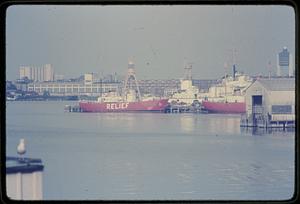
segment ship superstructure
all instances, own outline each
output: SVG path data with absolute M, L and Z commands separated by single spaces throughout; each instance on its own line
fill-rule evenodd
M 191 105 L 194 101 L 198 99 L 199 90 L 198 87 L 192 85 L 192 64 L 190 63 L 184 66 L 185 73 L 183 79 L 180 80 L 180 90 L 172 95 L 172 96 L 169 100 L 170 103 L 183 103 L 189 105 Z
M 206 93 L 202 93 L 201 96 L 202 100 L 201 100 L 203 108 L 209 112 L 224 113 L 243 113 L 246 111 L 245 98 L 245 91 L 253 82 L 252 78 L 244 74 L 237 72 L 235 63 L 233 66 L 233 73 L 231 77 L 226 74 L 219 84 L 216 85 L 209 88 L 209 91 Z
M 124 83 L 124 85 L 121 96 L 115 92 L 111 92 L 104 94 L 98 98 L 98 102 L 88 101 L 83 101 L 79 102 L 79 106 L 83 112 L 120 112 L 141 111 L 153 111 L 160 112 L 164 111 L 168 104 L 168 99 L 160 99 L 150 98 L 149 96 L 145 99 L 143 99 L 140 93 L 138 82 L 136 78 L 135 71 L 135 65 L 131 60 L 128 64 L 128 69 L 126 77 Z

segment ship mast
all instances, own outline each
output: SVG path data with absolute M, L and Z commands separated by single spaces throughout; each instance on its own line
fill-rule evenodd
M 126 79 L 125 77 L 125 82 L 123 90 L 123 94 L 122 95 L 124 101 L 126 94 L 131 88 L 132 90 L 132 84 L 135 84 L 136 92 L 137 90 L 138 101 L 142 100 L 141 99 L 141 96 L 137 79 L 135 73 L 135 64 L 131 61 L 129 61 L 128 65 L 128 69 Z
M 225 76 L 224 77 L 224 82 L 225 96 L 225 102 L 227 102 L 227 92 L 226 94 L 227 90 L 226 86 L 227 80 L 227 71 L 226 70 L 228 67 L 227 63 L 224 63 Z
M 233 63 L 233 80 L 235 80 L 236 75 L 235 77 L 236 71 L 236 58 L 237 52 L 236 47 L 235 50 L 234 48 L 232 52 L 234 53 L 232 53 Z
M 272 65 L 270 60 L 268 63 L 268 66 L 269 78 L 270 80 L 271 76 Z
M 232 73 L 233 71 L 232 78 L 234 82 L 236 79 L 236 55 L 237 51 L 235 47 L 234 49 L 230 50 L 232 51 Z M 226 68 L 227 70 L 228 66 L 226 62 L 224 64 L 225 75 L 224 80 L 225 97 L 225 102 L 227 102 L 227 81 L 228 83 Z

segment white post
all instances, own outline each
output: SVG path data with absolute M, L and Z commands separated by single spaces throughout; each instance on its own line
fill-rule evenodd
M 22 190 L 22 172 L 21 174 L 20 172 L 16 174 L 16 199 L 21 200 L 23 199 Z

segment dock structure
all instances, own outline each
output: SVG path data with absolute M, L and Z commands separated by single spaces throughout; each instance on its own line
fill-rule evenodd
M 171 104 L 165 108 L 163 112 L 166 113 L 207 113 L 207 111 L 202 109 L 204 108 L 203 107 L 199 105 L 183 105 L 175 104 L 177 105 Z M 65 105 L 64 110 L 66 112 L 84 112 L 80 107 L 79 105 L 73 105 L 75 106 L 69 105 Z
M 83 111 L 80 107 L 79 105 L 73 105 L 75 106 L 67 105 L 66 105 L 64 109 L 66 113 L 67 112 L 83 112 Z
M 171 105 L 167 107 L 166 106 L 165 113 L 183 113 L 190 112 L 190 107 L 186 105 Z
M 254 82 L 246 91 L 245 97 L 246 105 L 246 113 L 241 116 L 240 125 L 242 127 L 274 128 L 295 128 L 295 78 L 270 78 L 268 79 L 259 79 Z
M 291 132 L 295 132 L 295 128 L 282 128 L 278 127 L 274 128 L 267 128 L 251 127 L 242 127 L 240 128 L 241 132 L 249 134 L 249 133 L 253 135 L 260 135 L 271 134 L 275 134 L 279 133 L 279 134 Z
M 282 129 L 289 128 L 295 128 L 295 118 L 292 116 L 288 116 L 277 118 L 273 116 L 270 117 L 269 115 L 268 117 L 265 115 L 258 115 L 247 117 L 246 113 L 241 116 L 241 120 L 240 125 L 242 127 L 249 127 L 268 128 L 284 128 Z
M 188 105 L 174 104 L 170 104 L 170 105 L 166 107 L 164 112 L 167 113 L 207 113 L 207 111 L 204 111 L 200 105 Z
M 17 200 L 43 200 L 43 190 L 42 186 L 43 186 L 42 182 L 43 172 L 44 166 L 41 159 L 37 159 L 20 157 L 6 157 L 6 189 L 7 195 L 10 199 Z

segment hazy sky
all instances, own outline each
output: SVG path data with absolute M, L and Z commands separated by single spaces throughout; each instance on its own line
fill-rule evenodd
M 225 74 L 224 62 L 230 63 L 232 56 L 231 51 L 234 47 L 237 51 L 236 59 L 239 70 L 251 75 L 260 73 L 267 74 L 267 65 L 270 60 L 275 74 L 276 68 L 276 55 L 285 45 L 295 57 L 295 15 L 292 7 L 284 6 L 206 6 L 202 5 L 196 6 L 83 6 L 51 6 L 45 5 L 25 6 L 19 5 L 9 7 L 6 16 L 6 65 L 7 80 L 13 80 L 19 77 L 19 65 L 40 65 L 49 63 L 53 65 L 56 74 L 62 74 L 66 77 L 77 77 L 84 73 L 93 72 L 105 75 L 116 72 L 121 75 L 126 73 L 127 69 L 128 59 L 133 59 L 136 65 L 137 77 L 141 79 L 160 79 L 181 78 L 184 73 L 183 66 L 185 62 L 193 62 L 193 78 L 202 79 L 219 78 Z M 227 72 L 232 72 L 228 68 Z

